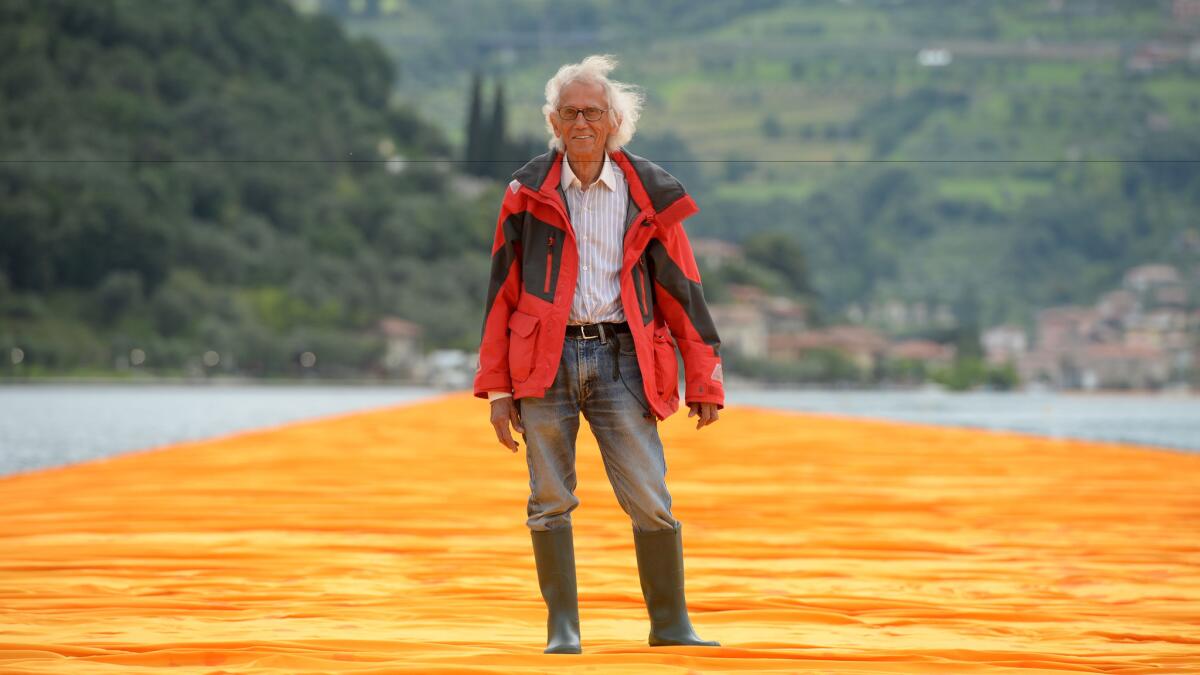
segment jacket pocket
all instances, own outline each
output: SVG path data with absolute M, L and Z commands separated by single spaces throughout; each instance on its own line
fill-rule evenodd
M 671 399 L 677 391 L 678 385 L 678 365 L 675 347 L 671 339 L 667 327 L 662 327 L 654 331 L 652 340 L 653 344 L 654 365 L 657 391 L 664 401 Z
M 524 381 L 528 379 L 532 371 L 533 361 L 536 350 L 536 341 L 538 333 L 539 317 L 519 311 L 514 311 L 510 316 L 508 326 L 510 331 L 509 340 L 509 365 L 510 377 L 515 381 Z
M 632 272 L 632 278 L 643 326 L 649 324 L 653 318 L 653 285 L 644 254 L 634 266 Z

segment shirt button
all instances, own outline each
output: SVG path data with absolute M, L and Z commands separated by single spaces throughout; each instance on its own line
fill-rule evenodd
M 582 270 L 586 271 L 590 268 L 586 265 L 583 265 L 582 268 Z

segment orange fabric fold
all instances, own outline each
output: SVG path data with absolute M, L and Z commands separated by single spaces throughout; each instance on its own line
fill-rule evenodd
M 409 406 L 328 418 L 0 478 L 0 673 L 129 673 L 148 666 L 170 666 L 178 673 L 409 672 L 664 672 L 743 671 L 817 673 L 1200 673 L 1200 456 L 1139 447 L 728 407 L 717 424 L 698 432 L 684 414 L 661 423 L 676 516 L 683 524 L 688 600 L 699 634 L 723 642 L 720 648 L 649 648 L 629 521 L 613 496 L 589 430 L 579 433 L 579 508 L 574 514 L 584 655 L 543 655 L 546 622 L 524 521 L 528 479 L 524 459 L 499 446 L 487 422 L 487 405 L 464 393 Z

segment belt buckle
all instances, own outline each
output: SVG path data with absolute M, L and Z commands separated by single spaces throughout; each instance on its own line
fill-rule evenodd
M 603 337 L 603 329 L 599 327 L 600 334 L 589 336 L 586 333 L 586 327 L 590 325 L 597 325 L 595 324 L 581 324 L 579 330 L 580 328 L 580 337 L 583 339 L 595 339 Z

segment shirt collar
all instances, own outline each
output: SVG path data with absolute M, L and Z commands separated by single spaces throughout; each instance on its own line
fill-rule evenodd
M 571 168 L 564 152 L 562 159 L 562 167 L 560 184 L 564 190 L 576 185 L 582 190 L 582 184 Z M 597 183 L 602 184 L 611 191 L 615 191 L 616 187 L 615 179 L 611 162 L 605 152 L 601 171 L 597 179 Z

